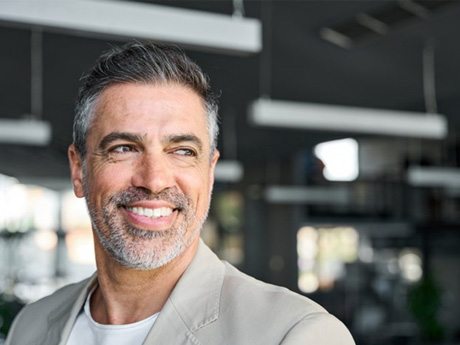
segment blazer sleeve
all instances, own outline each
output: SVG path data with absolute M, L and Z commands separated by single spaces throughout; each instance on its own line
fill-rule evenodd
M 280 345 L 356 345 L 350 333 L 343 323 L 329 313 L 314 313 L 309 315 L 308 315 L 302 319 L 292 327 L 283 339 Z
M 4 345 L 12 345 L 16 344 L 15 340 L 17 332 L 18 324 L 19 324 L 23 314 L 26 307 L 23 307 L 20 311 L 16 316 L 13 322 L 7 335 L 7 337 Z

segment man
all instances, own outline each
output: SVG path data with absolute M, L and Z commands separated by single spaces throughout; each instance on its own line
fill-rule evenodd
M 315 303 L 286 289 L 266 284 L 245 275 L 227 263 L 221 262 L 199 238 L 201 228 L 207 216 L 213 184 L 215 166 L 219 156 L 217 149 L 217 106 L 204 73 L 177 48 L 135 42 L 113 50 L 101 57 L 86 78 L 78 98 L 74 128 L 74 141 L 68 150 L 74 192 L 79 197 L 85 197 L 92 222 L 94 236 L 97 272 L 91 279 L 59 289 L 54 294 L 24 308 L 16 319 L 7 339 L 6 345 L 143 344 L 226 344 L 232 345 L 281 344 L 344 345 L 354 344 L 350 334 L 340 322 Z

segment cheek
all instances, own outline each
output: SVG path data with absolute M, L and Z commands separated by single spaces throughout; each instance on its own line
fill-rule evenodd
M 90 192 L 90 195 L 92 195 L 93 201 L 103 199 L 108 195 L 110 195 L 126 187 L 126 185 L 130 178 L 125 169 L 118 167 L 116 168 L 105 165 L 99 165 L 95 164 L 92 169 L 90 168 L 91 173 L 86 176 L 85 181 L 87 192 Z
M 193 173 L 185 173 L 177 177 L 178 184 L 182 190 L 188 197 L 192 199 L 197 209 L 207 208 L 209 202 L 210 190 L 210 186 L 208 176 L 208 172 L 201 171 Z

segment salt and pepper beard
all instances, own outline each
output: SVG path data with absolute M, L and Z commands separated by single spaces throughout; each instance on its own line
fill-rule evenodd
M 169 188 L 159 193 L 154 194 L 143 188 L 131 187 L 126 190 L 118 192 L 107 198 L 103 202 L 101 211 L 97 211 L 95 205 L 92 205 L 89 196 L 89 188 L 84 177 L 84 192 L 93 228 L 104 250 L 121 265 L 128 268 L 144 270 L 150 270 L 163 266 L 181 254 L 185 249 L 189 247 L 200 231 L 207 216 L 208 209 L 200 220 L 196 218 L 194 206 L 192 200 L 175 188 Z M 145 230 L 134 227 L 125 220 L 120 212 L 120 208 L 142 200 L 162 200 L 174 206 L 178 213 L 176 222 L 171 228 L 160 231 Z

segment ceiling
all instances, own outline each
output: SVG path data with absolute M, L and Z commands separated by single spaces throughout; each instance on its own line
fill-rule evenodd
M 244 2 L 245 16 L 262 19 L 264 49 L 259 55 L 237 56 L 186 50 L 210 76 L 214 88 L 220 93 L 222 134 L 219 145 L 224 158 L 237 158 L 249 164 L 259 164 L 309 148 L 315 143 L 333 138 L 344 137 L 347 133 L 330 133 L 296 130 L 256 128 L 247 121 L 247 109 L 250 102 L 262 95 L 277 99 L 391 109 L 424 111 L 422 51 L 428 38 L 433 38 L 435 45 L 435 65 L 438 111 L 448 116 L 451 137 L 458 131 L 457 113 L 460 109 L 460 44 L 457 35 L 460 31 L 460 2 L 454 2 L 440 8 L 425 18 L 413 18 L 391 26 L 387 35 L 367 35 L 348 50 L 326 41 L 320 37 L 321 28 L 336 26 L 351 20 L 358 14 L 364 12 L 371 13 L 397 5 L 396 1 L 248 1 Z M 74 100 L 82 74 L 88 70 L 98 55 L 112 44 L 120 44 L 117 40 L 107 40 L 43 29 L 43 119 L 51 122 L 53 131 L 52 143 L 45 148 L 0 144 L 0 173 L 33 179 L 67 178 L 66 148 L 70 142 Z M 2 46 L 0 53 L 0 117 L 18 118 L 30 113 L 30 47 L 31 27 L 0 22 L 0 39 Z M 231 0 L 207 1 L 171 1 L 143 1 L 153 3 L 201 10 L 231 15 L 234 9 Z

